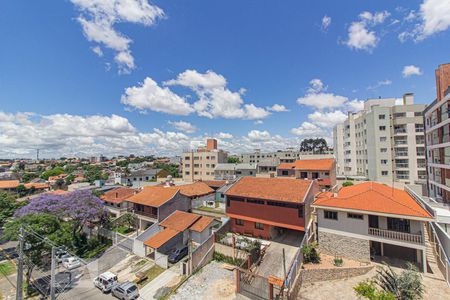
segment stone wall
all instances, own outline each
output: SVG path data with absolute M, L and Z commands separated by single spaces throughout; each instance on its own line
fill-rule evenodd
M 366 267 L 348 268 L 342 267 L 338 267 L 330 269 L 305 269 L 301 270 L 301 283 L 312 283 L 320 281 L 325 281 L 330 280 L 341 279 L 350 277 L 359 276 L 365 274 L 371 270 L 374 266 L 364 266 Z
M 361 261 L 370 261 L 370 245 L 369 241 L 352 237 L 347 237 L 342 235 L 338 235 L 326 232 L 320 231 L 319 232 L 318 240 L 319 244 L 319 251 L 329 255 L 335 256 L 335 255 L 349 258 L 349 259 Z

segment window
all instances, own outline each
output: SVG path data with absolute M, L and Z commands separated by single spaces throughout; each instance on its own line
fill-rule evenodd
M 401 112 L 399 113 L 395 113 L 394 116 L 395 118 L 406 117 L 406 113 L 405 112 Z
M 379 130 L 381 131 L 385 131 L 386 130 L 386 126 L 379 126 Z
M 303 218 L 304 210 L 304 206 L 302 205 L 301 204 L 298 208 L 298 216 L 299 218 Z
M 386 137 L 380 137 L 380 142 L 384 142 L 388 139 Z
M 421 112 L 414 112 L 414 116 L 418 117 L 423 115 L 423 113 Z
M 307 172 L 301 172 L 300 174 L 300 178 L 304 179 L 308 177 Z
M 282 176 L 287 176 L 288 175 L 288 171 L 286 170 L 282 170 Z
M 347 216 L 347 218 L 356 219 L 363 220 L 363 216 L 362 214 L 348 213 Z
M 380 152 L 382 153 L 386 153 L 387 152 L 387 148 L 380 148 Z
M 263 200 L 250 199 L 247 199 L 247 203 L 262 204 L 263 206 L 264 202 Z
M 264 230 L 264 224 L 256 222 L 254 223 L 255 225 L 255 229 Z
M 235 219 L 235 224 L 241 226 L 243 226 L 244 225 L 244 221 L 240 219 Z
M 386 160 L 381 160 L 381 164 L 384 165 L 386 165 L 388 161 Z
M 378 114 L 379 120 L 384 120 L 385 119 L 385 115 L 384 114 L 380 114 L 379 116 Z
M 338 213 L 335 211 L 331 211 L 325 210 L 324 213 L 324 217 L 325 219 L 338 220 Z
M 318 179 L 319 177 L 319 173 L 317 172 L 313 172 L 312 175 L 312 179 Z
M 388 230 L 396 231 L 401 232 L 410 233 L 410 221 L 406 219 L 389 218 L 388 216 L 387 220 Z
M 384 176 L 388 176 L 388 171 L 381 171 L 381 175 Z

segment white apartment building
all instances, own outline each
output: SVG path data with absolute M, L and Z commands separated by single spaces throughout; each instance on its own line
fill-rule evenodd
M 338 175 L 366 179 L 374 181 L 390 183 L 394 181 L 402 182 L 406 184 L 424 184 L 426 179 L 425 143 L 423 119 L 424 104 L 414 104 L 413 94 L 405 94 L 401 102 L 395 98 L 375 99 L 370 99 L 365 102 L 363 110 L 355 113 L 349 113 L 346 121 L 334 128 L 335 154 L 337 162 Z
M 182 173 L 183 181 L 190 182 L 202 180 L 214 180 L 215 176 L 214 171 L 216 167 L 219 163 L 226 163 L 228 156 L 227 152 L 217 149 L 217 140 L 213 139 L 207 139 L 207 147 L 199 147 L 198 149 L 189 151 L 185 151 L 182 156 Z
M 249 164 L 272 163 L 275 167 L 281 163 L 292 163 L 297 160 L 304 159 L 317 159 L 334 158 L 333 153 L 331 150 L 325 153 L 321 154 L 306 152 L 301 152 L 292 148 L 288 148 L 285 150 L 279 150 L 275 152 L 263 152 L 259 149 L 255 149 L 255 151 L 251 153 L 244 153 L 235 156 L 240 160 L 241 163 Z

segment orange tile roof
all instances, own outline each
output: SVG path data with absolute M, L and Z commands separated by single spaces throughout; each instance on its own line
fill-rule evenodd
M 19 180 L 0 180 L 0 189 L 7 189 L 16 188 L 18 187 L 20 183 Z
M 226 184 L 226 181 L 224 180 L 203 180 L 202 182 L 206 184 L 210 187 L 213 187 L 217 188 L 221 187 Z
M 317 179 L 317 181 L 318 185 L 322 187 L 323 186 L 331 186 L 331 179 L 329 178 L 319 178 L 321 179 Z
M 124 187 L 119 187 L 106 192 L 100 197 L 102 200 L 113 203 L 121 203 L 127 199 L 132 196 L 137 192 L 135 189 Z
M 276 168 L 281 169 L 287 169 L 306 170 L 323 171 L 327 171 L 332 169 L 335 163 L 335 161 L 332 157 L 328 159 L 321 159 L 301 160 L 297 160 L 293 163 L 283 163 L 281 164 Z
M 333 196 L 333 193 L 328 192 L 319 194 L 313 204 L 314 206 L 349 209 L 398 215 L 427 218 L 433 218 L 430 214 L 406 192 L 402 190 L 393 188 L 376 182 L 367 182 L 359 184 L 341 188 L 336 197 Z
M 228 196 L 234 196 L 250 198 L 254 198 L 287 202 L 302 203 L 307 192 L 313 181 L 304 179 L 282 178 L 269 178 L 247 177 L 243 177 L 235 183 L 225 194 Z
M 205 216 L 201 216 L 201 218 L 196 221 L 190 228 L 190 230 L 198 232 L 202 232 L 204 230 L 213 222 L 213 218 Z
M 159 207 L 171 199 L 176 195 L 178 191 L 177 189 L 173 189 L 169 187 L 155 186 L 145 186 L 140 192 L 134 195 L 127 199 L 127 201 L 138 204 L 155 207 Z
M 160 231 L 154 235 L 144 242 L 145 245 L 154 249 L 157 249 L 166 243 L 175 236 L 181 232 L 178 231 L 173 229 L 167 228 L 163 229 L 165 230 Z
M 58 175 L 54 176 L 49 176 L 48 181 L 55 181 L 61 179 L 63 179 L 69 175 L 63 173 L 63 174 Z
M 49 185 L 46 183 L 28 183 L 24 184 L 25 188 L 29 189 L 33 187 L 36 189 L 44 189 L 49 188 Z
M 214 193 L 214 190 L 207 185 L 206 183 L 200 181 L 185 185 L 173 186 L 169 187 L 170 189 L 179 190 L 181 194 L 187 197 L 199 197 Z
M 64 195 L 70 192 L 66 191 L 58 189 L 58 190 L 51 191 L 47 192 L 47 194 L 60 195 Z
M 198 220 L 202 217 L 199 215 L 186 212 L 180 211 L 177 210 L 168 217 L 161 222 L 160 226 L 167 228 L 173 229 L 181 232 L 187 229 L 192 225 Z

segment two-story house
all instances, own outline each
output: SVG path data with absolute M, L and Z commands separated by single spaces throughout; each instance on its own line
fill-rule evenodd
M 136 189 L 125 187 L 118 187 L 120 188 L 115 188 L 106 192 L 99 198 L 105 202 L 105 206 L 108 211 L 113 218 L 121 216 L 132 208 L 132 205 L 126 200 L 138 192 Z
M 302 233 L 309 221 L 310 211 L 310 205 L 319 189 L 316 181 L 291 178 L 272 178 L 242 177 L 232 186 L 225 192 L 226 198 L 226 215 L 231 218 L 231 231 L 238 233 L 266 239 L 272 239 L 281 233 L 293 230 Z
M 367 182 L 356 185 L 342 188 L 336 193 L 327 192 L 319 194 L 313 204 L 317 215 L 318 235 L 318 240 L 321 251 L 330 255 L 336 255 L 362 261 L 368 261 L 378 256 L 405 260 L 413 262 L 422 267 L 426 272 L 426 249 L 424 233 L 426 222 L 432 221 L 432 216 L 405 191 L 393 188 L 383 184 L 372 182 Z
M 336 185 L 336 164 L 335 159 L 331 158 L 327 158 L 323 159 L 297 160 L 292 163 L 283 163 L 277 166 L 277 177 L 291 177 L 303 179 L 317 180 L 319 185 L 319 186 L 327 188 L 332 187 Z

